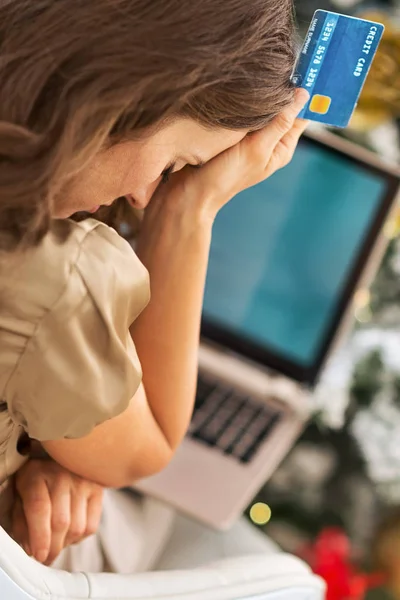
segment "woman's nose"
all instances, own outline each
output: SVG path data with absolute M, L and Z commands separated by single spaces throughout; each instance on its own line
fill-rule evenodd
M 147 185 L 135 190 L 135 192 L 131 194 L 131 196 L 134 205 L 138 208 L 144 208 L 147 206 L 151 199 L 161 180 L 161 177 Z

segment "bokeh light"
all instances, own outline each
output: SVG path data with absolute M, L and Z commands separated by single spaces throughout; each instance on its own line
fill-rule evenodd
M 250 517 L 253 523 L 260 525 L 264 525 L 268 523 L 271 517 L 271 511 L 270 507 L 266 504 L 262 502 L 257 502 L 251 507 L 250 512 Z

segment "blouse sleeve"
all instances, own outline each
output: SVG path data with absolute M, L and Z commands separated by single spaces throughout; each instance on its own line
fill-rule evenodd
M 99 223 L 86 233 L 80 241 L 75 261 L 70 265 L 68 277 L 63 291 L 37 324 L 32 335 L 26 340 L 25 347 L 5 388 L 5 397 L 11 417 L 27 431 L 30 437 L 43 441 L 53 439 L 84 437 L 97 425 L 123 412 L 140 384 L 142 374 L 138 357 L 129 330 L 130 326 L 148 302 L 149 294 L 148 274 L 129 245 L 112 230 Z

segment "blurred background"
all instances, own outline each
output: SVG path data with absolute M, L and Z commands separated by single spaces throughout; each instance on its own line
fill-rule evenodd
M 381 522 L 389 518 L 391 531 L 398 529 L 398 569 L 400 574 L 400 236 L 400 212 L 387 226 L 387 233 L 392 240 L 371 290 L 362 292 L 357 300 L 356 324 L 348 341 L 331 359 L 318 386 L 314 399 L 314 414 L 312 420 L 289 455 L 255 499 L 247 513 L 254 523 L 265 520 L 253 507 L 258 501 L 271 507 L 272 517 L 267 524 L 259 526 L 286 550 L 318 562 L 318 554 L 335 542 L 343 564 L 352 565 L 342 572 L 369 574 L 371 587 L 378 585 L 382 567 L 376 555 L 375 532 L 385 527 Z M 335 132 L 379 154 L 387 161 L 400 165 L 400 0 L 370 2 L 354 0 L 297 0 L 297 15 L 300 33 L 304 37 L 314 11 L 319 8 L 371 19 L 384 23 L 386 30 L 350 127 Z M 352 590 L 355 596 L 332 592 L 331 598 L 365 597 L 363 593 Z M 372 598 L 388 598 L 393 596 L 376 595 Z M 373 574 L 379 571 L 376 582 Z

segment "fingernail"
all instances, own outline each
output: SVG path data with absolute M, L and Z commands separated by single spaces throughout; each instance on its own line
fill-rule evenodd
M 45 550 L 40 550 L 36 552 L 35 557 L 38 562 L 43 563 L 46 561 L 48 554 L 49 553 Z
M 299 88 L 296 92 L 296 103 L 298 103 L 301 108 L 303 108 L 310 98 L 310 95 L 308 91 L 304 88 Z

